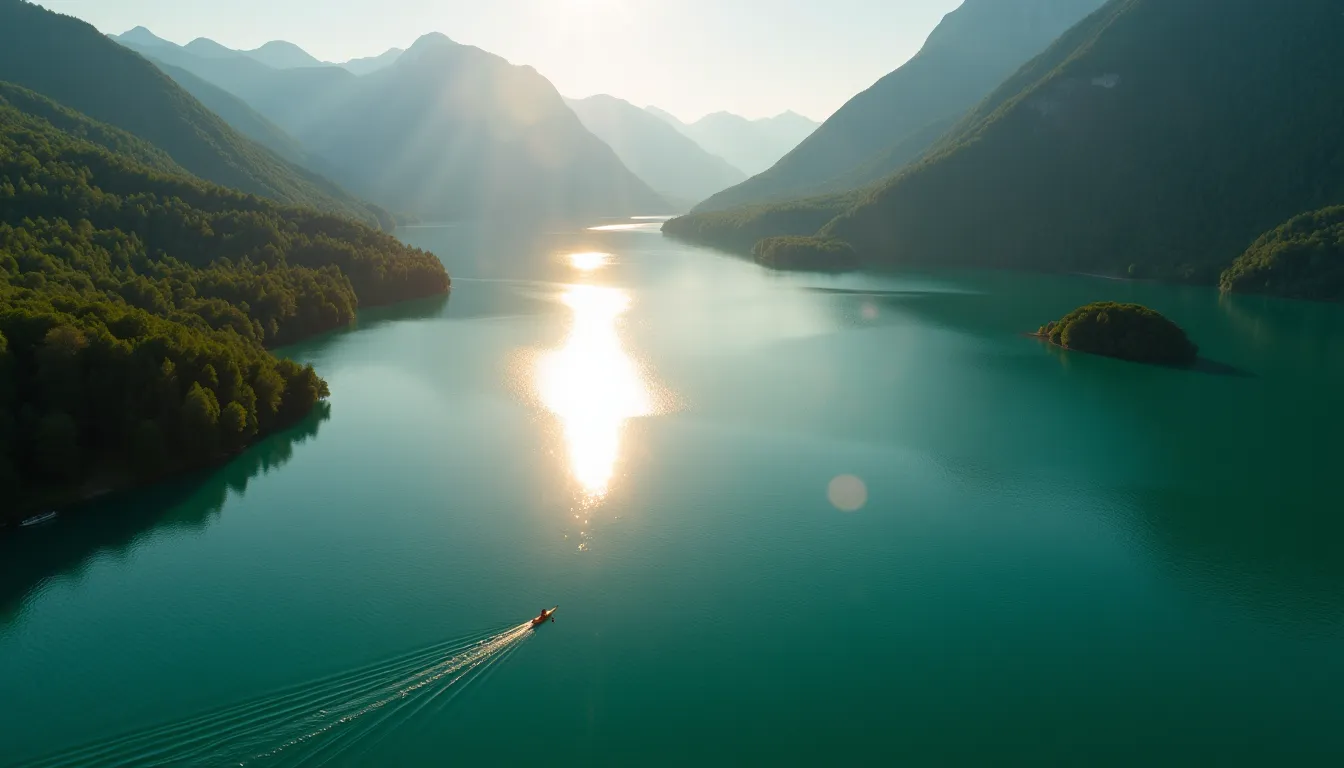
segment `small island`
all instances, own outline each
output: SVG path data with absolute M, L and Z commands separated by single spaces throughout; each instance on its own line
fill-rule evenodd
M 1142 305 L 1111 302 L 1097 302 L 1076 309 L 1060 320 L 1041 327 L 1036 335 L 1064 348 L 1132 361 L 1168 365 L 1190 365 L 1196 361 L 1198 348 L 1180 327 L 1159 313 Z
M 811 271 L 845 271 L 858 268 L 859 260 L 856 251 L 849 243 L 831 238 L 788 236 L 766 238 L 758 241 L 753 250 L 752 256 L 759 264 L 773 269 Z

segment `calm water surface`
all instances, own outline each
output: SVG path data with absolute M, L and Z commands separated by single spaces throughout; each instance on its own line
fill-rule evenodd
M 330 407 L 221 470 L 120 499 L 0 542 L 0 764 L 479 765 L 542 753 L 549 764 L 1072 762 L 1076 763 L 1315 764 L 1344 761 L 1344 528 L 1339 479 L 1344 414 L 1344 314 L 1339 307 L 1221 298 L 1214 291 L 1073 277 L 962 273 L 832 277 L 771 275 L 750 264 L 665 241 L 652 226 L 496 238 L 463 228 L 409 228 L 403 237 L 442 255 L 456 281 L 452 298 L 363 313 L 359 327 L 286 351 L 315 365 L 332 387 Z M 1178 320 L 1202 346 L 1208 365 L 1196 372 L 1147 367 L 1049 349 L 1021 333 L 1095 299 L 1140 300 Z M 558 603 L 557 621 L 532 632 L 519 623 Z

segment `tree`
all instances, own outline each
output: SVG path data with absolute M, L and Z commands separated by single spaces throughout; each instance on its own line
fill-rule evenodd
M 21 509 L 30 498 L 70 495 L 96 470 L 147 479 L 204 463 L 304 418 L 329 389 L 313 369 L 278 360 L 265 347 L 293 341 L 353 319 L 355 308 L 445 292 L 450 283 L 439 259 L 356 222 L 303 209 L 289 208 L 191 178 L 143 141 L 0 81 L 0 461 L 12 471 L 3 510 Z
M 36 455 L 39 469 L 46 478 L 59 482 L 68 482 L 79 476 L 82 468 L 79 428 L 72 417 L 65 413 L 57 411 L 49 414 L 42 418 L 39 424 L 35 441 Z
M 248 427 L 248 412 L 239 402 L 230 402 L 222 411 L 219 418 L 219 431 L 222 443 L 225 448 L 232 450 L 239 448 L 243 443 Z
M 154 420 L 142 420 L 135 428 L 132 435 L 129 460 L 134 470 L 141 478 L 156 478 L 170 465 L 165 438 L 161 427 Z
M 211 390 L 202 387 L 200 383 L 193 383 L 184 400 L 182 411 L 183 442 L 196 460 L 207 460 L 218 452 L 220 408 L 215 395 Z

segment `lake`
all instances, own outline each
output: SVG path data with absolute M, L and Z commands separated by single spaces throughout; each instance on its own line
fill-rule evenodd
M 1236 297 L 1206 289 L 1075 277 L 973 272 L 827 276 L 771 274 L 750 263 L 663 239 L 653 221 L 571 232 L 493 234 L 462 227 L 407 228 L 401 236 L 442 256 L 455 280 L 452 297 L 362 312 L 358 327 L 283 351 L 315 366 L 331 385 L 331 402 L 294 430 L 267 440 L 224 468 L 109 501 L 0 541 L 0 765 L 401 765 L 541 760 L 549 764 L 839 763 L 1338 764 L 1344 755 L 1344 531 L 1339 476 L 1344 449 L 1344 307 Z M 1138 365 L 1057 350 L 1023 334 L 1090 300 L 1141 301 L 1188 330 L 1208 364 L 1191 371 Z M 532 631 L 525 621 L 558 603 L 555 620 Z

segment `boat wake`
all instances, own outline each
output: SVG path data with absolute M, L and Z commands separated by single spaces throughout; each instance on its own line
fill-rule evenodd
M 72 749 L 29 764 L 35 768 L 60 768 L 64 766 L 161 765 L 322 765 L 334 759 L 355 761 L 401 724 L 419 714 L 443 707 L 458 693 L 512 653 L 533 632 L 530 621 L 492 634 L 443 642 L 360 669 L 319 680 L 199 716 Z

